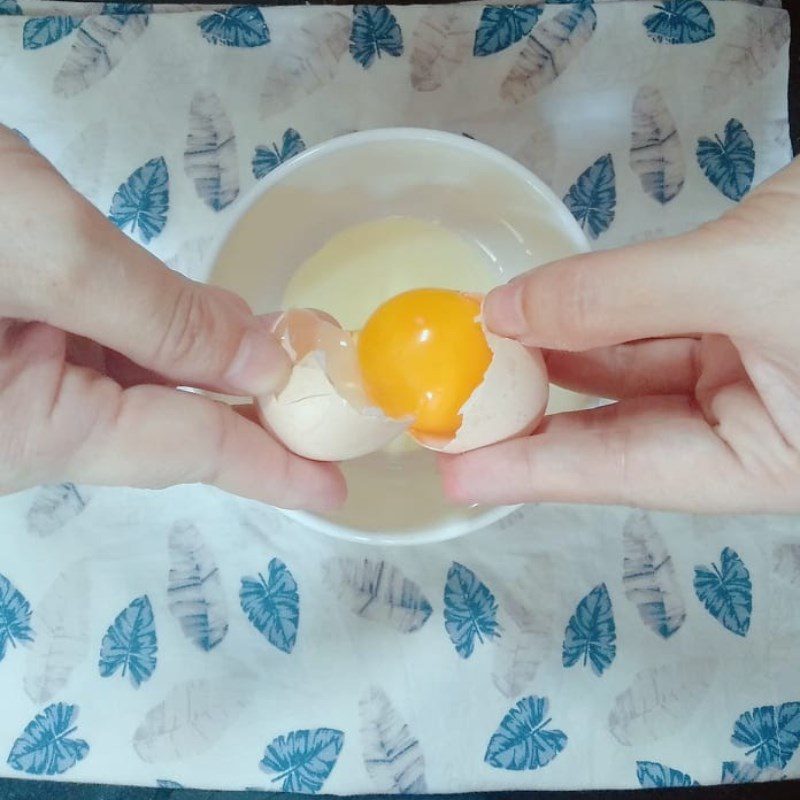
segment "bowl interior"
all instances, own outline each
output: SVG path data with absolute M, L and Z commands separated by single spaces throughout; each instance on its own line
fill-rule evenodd
M 587 240 L 569 212 L 544 184 L 511 159 L 464 137 L 427 131 L 390 130 L 357 134 L 328 142 L 277 168 L 240 202 L 239 213 L 214 257 L 211 281 L 241 294 L 259 314 L 277 309 L 293 272 L 341 230 L 363 223 L 394 216 L 410 217 L 445 226 L 481 250 L 494 283 L 500 283 L 535 266 L 588 249 Z M 403 543 L 449 538 L 484 525 L 502 515 L 502 510 L 481 508 L 453 509 L 442 500 L 433 454 L 419 450 L 397 454 L 379 453 L 344 465 L 351 494 L 345 508 L 328 518 L 302 513 L 292 515 L 313 527 L 347 538 Z

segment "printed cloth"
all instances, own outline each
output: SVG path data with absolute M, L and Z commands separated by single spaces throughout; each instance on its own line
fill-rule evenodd
M 332 541 L 297 525 L 272 509 L 199 486 L 153 492 L 60 485 L 43 487 L 0 500 L 0 774 L 96 782 L 335 793 L 413 793 L 538 788 L 630 787 L 749 781 L 800 774 L 800 613 L 800 525 L 795 518 L 649 514 L 618 508 L 529 507 L 475 536 L 422 549 L 379 549 Z M 427 126 L 466 134 L 500 148 L 532 168 L 559 193 L 598 248 L 679 232 L 721 213 L 790 159 L 786 101 L 789 29 L 787 15 L 771 2 L 692 0 L 422 6 L 154 8 L 147 4 L 71 4 L 0 0 L 0 120 L 17 129 L 114 222 L 177 269 L 202 278 L 203 256 L 242 194 L 261 177 L 304 148 L 346 131 L 397 125 Z

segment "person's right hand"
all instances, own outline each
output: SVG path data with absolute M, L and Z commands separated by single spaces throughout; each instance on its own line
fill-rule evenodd
M 442 461 L 446 492 L 455 501 L 501 503 L 548 501 L 621 504 L 666 509 L 712 512 L 800 512 L 800 162 L 794 163 L 757 189 L 722 218 L 686 235 L 622 249 L 574 257 L 542 267 L 488 294 L 484 314 L 487 326 L 497 333 L 545 349 L 551 380 L 570 389 L 619 400 L 611 406 L 549 417 L 535 434 Z
M 0 377 L 0 495 L 47 482 L 73 481 L 81 483 L 158 488 L 180 483 L 202 482 L 275 505 L 323 510 L 340 504 L 346 493 L 343 477 L 334 465 L 314 463 L 295 456 L 273 440 L 263 428 L 229 406 L 176 388 L 183 384 L 246 397 L 273 391 L 288 375 L 289 361 L 265 320 L 255 317 L 242 299 L 224 290 L 194 283 L 173 272 L 122 233 L 73 190 L 42 156 L 0 125 Z

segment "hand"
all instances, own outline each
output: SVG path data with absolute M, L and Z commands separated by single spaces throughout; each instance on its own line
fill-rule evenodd
M 335 466 L 312 463 L 288 453 L 255 422 L 222 403 L 175 388 L 186 384 L 229 394 L 250 396 L 271 390 L 288 376 L 289 361 L 263 320 L 254 317 L 243 300 L 226 291 L 193 283 L 173 272 L 115 228 L 64 181 L 49 163 L 7 129 L 0 126 L 0 385 L 0 492 L 11 492 L 41 483 L 59 481 L 158 488 L 173 484 L 200 482 L 277 505 L 323 509 L 337 505 L 345 497 L 344 481 Z
M 550 416 L 534 435 L 443 461 L 446 492 L 452 499 L 499 504 L 530 501 L 622 504 L 655 508 L 707 512 L 800 512 L 800 166 L 797 161 L 756 190 L 722 218 L 686 235 L 617 250 L 578 256 L 541 267 L 489 294 L 485 307 L 485 321 L 493 331 L 545 349 L 551 380 L 571 389 L 620 401 L 608 407 Z

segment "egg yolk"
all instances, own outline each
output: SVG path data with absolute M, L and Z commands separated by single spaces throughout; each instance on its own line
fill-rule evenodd
M 395 296 L 377 309 L 367 321 L 357 338 L 358 354 L 365 391 L 372 402 L 392 418 L 413 417 L 412 431 L 437 436 L 452 436 L 461 425 L 460 409 L 480 383 L 492 359 L 492 354 L 479 321 L 480 303 L 474 298 L 456 291 L 441 289 L 417 289 Z

